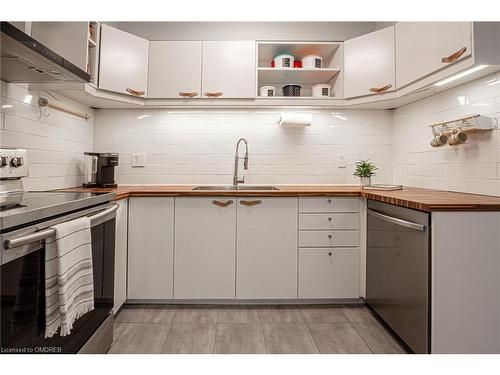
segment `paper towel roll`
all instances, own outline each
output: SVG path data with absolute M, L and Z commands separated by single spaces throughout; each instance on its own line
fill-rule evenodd
M 281 113 L 281 116 L 278 122 L 279 125 L 284 126 L 310 126 L 312 122 L 312 114 L 302 113 Z

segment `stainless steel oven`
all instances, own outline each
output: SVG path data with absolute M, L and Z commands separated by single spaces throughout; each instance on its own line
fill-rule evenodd
M 0 254 L 0 288 L 1 292 L 0 329 L 0 352 L 5 353 L 55 353 L 106 352 L 112 341 L 112 316 L 114 284 L 115 212 L 118 206 L 114 203 L 104 203 L 46 219 L 26 226 L 16 227 L 0 234 L 1 249 Z M 44 338 L 45 311 L 44 268 L 45 260 L 43 239 L 51 235 L 50 226 L 84 216 L 91 217 L 92 253 L 93 260 L 95 309 L 76 320 L 74 327 L 70 335 L 62 337 L 57 334 L 48 340 Z
M 368 304 L 393 330 L 409 347 L 414 353 L 429 353 L 430 345 L 430 214 L 423 212 L 375 201 L 369 200 L 367 207 L 367 279 L 366 292 Z

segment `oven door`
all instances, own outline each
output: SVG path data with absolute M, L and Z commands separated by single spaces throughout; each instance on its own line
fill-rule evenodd
M 95 309 L 76 320 L 70 335 L 62 337 L 57 334 L 48 339 L 44 339 L 45 315 L 45 296 L 44 281 L 45 249 L 43 245 L 43 241 L 27 244 L 9 249 L 2 249 L 2 259 L 0 271 L 1 306 L 0 315 L 1 324 L 0 329 L 0 353 L 77 353 L 106 319 L 109 315 L 113 307 L 115 228 L 115 211 L 92 223 L 91 231 L 94 280 Z M 6 239 L 19 238 L 21 234 L 15 232 L 30 233 L 30 227 L 2 235 L 2 245 Z M 111 206 L 105 206 L 85 211 L 86 215 L 93 212 L 101 212 Z M 50 225 L 75 218 L 74 213 L 70 218 L 65 217 L 50 221 Z

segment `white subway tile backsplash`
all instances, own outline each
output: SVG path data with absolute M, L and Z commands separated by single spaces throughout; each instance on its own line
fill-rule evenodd
M 393 160 L 394 182 L 416 186 L 474 193 L 500 195 L 500 169 L 497 165 L 500 161 L 500 130 L 495 130 L 482 134 L 471 135 L 468 143 L 460 146 L 444 146 L 440 148 L 432 148 L 429 143 L 432 136 L 428 125 L 435 121 L 451 120 L 463 116 L 477 113 L 491 117 L 500 115 L 500 85 L 487 85 L 491 81 L 500 77 L 497 73 L 460 86 L 395 110 L 393 124 Z
M 60 100 L 65 107 L 88 113 L 91 117 L 86 121 L 64 113 L 53 110 L 41 113 L 36 105 L 39 96 L 35 93 L 29 91 L 26 85 L 10 84 L 1 81 L 0 88 L 2 105 L 1 112 L 2 124 L 0 132 L 0 147 L 26 148 L 29 165 L 29 177 L 24 180 L 25 189 L 32 190 L 44 190 L 82 185 L 83 171 L 83 152 L 92 151 L 94 123 L 93 116 L 93 110 L 82 105 L 61 97 Z
M 94 145 L 95 151 L 114 151 L 120 153 L 120 165 L 117 169 L 117 182 L 122 183 L 232 183 L 235 144 L 239 137 L 248 138 L 250 155 L 249 168 L 246 172 L 241 168 L 240 173 L 247 175 L 247 183 L 319 183 L 323 184 L 342 183 L 359 183 L 358 179 L 353 176 L 354 163 L 362 157 L 380 164 L 380 172 L 373 180 L 387 182 L 392 180 L 391 162 L 392 144 L 392 115 L 390 111 L 380 110 L 351 110 L 347 111 L 313 110 L 313 126 L 301 129 L 281 127 L 277 125 L 280 110 L 150 110 L 146 111 L 130 110 L 96 110 Z M 142 152 L 148 154 L 145 168 L 131 168 L 130 163 L 131 153 Z M 338 155 L 344 155 L 347 160 L 346 168 L 337 168 Z

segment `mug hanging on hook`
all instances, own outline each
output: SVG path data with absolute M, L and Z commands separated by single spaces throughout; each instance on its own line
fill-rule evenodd
M 43 97 L 40 97 L 38 101 L 38 105 L 40 113 L 40 118 L 45 117 L 49 117 L 50 115 L 47 110 L 48 110 L 48 104 L 49 104 L 47 99 Z

